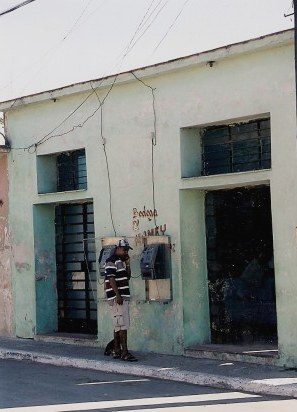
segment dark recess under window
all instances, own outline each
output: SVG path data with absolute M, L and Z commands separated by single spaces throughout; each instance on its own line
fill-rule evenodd
M 205 129 L 202 135 L 202 175 L 210 175 L 239 172 L 264 169 L 269 169 L 271 166 L 271 142 L 270 119 L 259 119 L 244 123 L 216 126 Z
M 67 191 L 83 189 L 87 189 L 87 175 L 86 162 L 85 149 L 75 151 L 62 153 L 57 157 L 57 177 L 58 175 L 57 184 L 57 191 Z

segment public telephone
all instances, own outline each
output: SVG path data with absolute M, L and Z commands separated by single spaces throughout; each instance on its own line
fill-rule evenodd
M 99 264 L 99 272 L 101 277 L 105 277 L 105 265 L 107 260 L 113 255 L 115 251 L 116 245 L 107 245 L 103 246 L 100 252 L 99 259 L 98 258 Z
M 142 252 L 140 262 L 141 273 L 142 279 L 146 280 L 159 279 L 163 279 L 170 278 L 170 245 L 163 243 L 147 244 Z

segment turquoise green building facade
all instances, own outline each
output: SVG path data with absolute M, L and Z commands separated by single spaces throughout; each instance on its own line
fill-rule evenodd
M 112 335 L 111 317 L 104 297 L 103 282 L 97 263 L 102 242 L 126 235 L 132 246 L 131 314 L 132 324 L 129 334 L 130 350 L 154 351 L 160 353 L 181 354 L 190 346 L 211 343 L 211 321 L 207 257 L 205 196 L 208 192 L 241 188 L 270 187 L 276 297 L 277 333 L 280 364 L 297 365 L 297 333 L 296 326 L 297 262 L 296 133 L 293 30 L 264 37 L 101 79 L 94 80 L 1 103 L 0 108 L 5 114 L 5 132 L 12 148 L 8 155 L 9 207 L 8 213 L 10 250 L 9 263 L 13 311 L 9 319 L 11 331 L 6 328 L 3 334 L 27 338 L 59 331 L 59 318 L 63 317 L 63 309 L 59 305 L 57 272 L 59 255 L 57 244 L 57 210 L 67 214 L 67 207 L 88 205 L 90 220 L 86 222 L 85 237 L 81 241 L 84 253 L 94 254 L 88 267 L 72 270 L 72 288 L 79 291 L 82 270 L 89 278 L 90 307 L 98 346 L 102 348 Z M 269 117 L 271 126 L 271 167 L 257 170 L 202 176 L 201 131 L 209 127 L 253 121 Z M 152 236 L 161 236 L 170 248 L 171 274 L 169 279 L 145 281 L 140 275 L 139 263 L 144 245 L 155 240 Z M 83 150 L 86 166 L 86 184 L 73 189 L 59 189 L 59 161 L 61 154 L 70 154 Z M 5 261 L 4 253 L 0 248 L 0 262 Z

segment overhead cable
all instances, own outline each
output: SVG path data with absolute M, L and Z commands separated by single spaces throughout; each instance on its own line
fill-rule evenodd
M 157 143 L 157 121 L 155 105 L 155 91 L 156 89 L 146 83 L 135 75 L 133 71 L 131 71 L 131 73 L 137 81 L 138 81 L 151 90 L 152 96 L 152 104 L 154 121 L 153 125 L 154 129 L 152 138 L 151 153 L 151 166 L 152 188 L 152 193 L 153 209 L 156 210 L 155 193 L 155 180 L 154 153 L 154 149 Z M 154 212 L 154 221 L 156 227 L 157 225 L 156 218 Z
M 68 36 L 72 33 L 80 20 L 85 13 L 87 9 L 88 9 L 90 5 L 93 0 L 89 0 L 88 4 L 86 5 L 81 13 L 74 23 L 70 29 L 63 38 L 62 42 L 63 41 L 65 41 Z
M 142 19 L 132 37 L 129 43 L 125 49 L 124 52 L 125 52 L 124 56 L 126 56 L 129 52 L 131 46 L 134 40 L 137 35 L 142 29 L 149 20 L 152 15 L 158 7 L 159 7 L 163 0 L 159 0 L 159 1 L 153 10 L 150 13 L 150 10 L 152 7 L 155 1 L 156 0 L 152 0 Z
M 103 99 L 101 104 L 86 118 L 83 122 L 73 126 L 72 128 L 67 131 L 60 134 L 52 135 L 52 133 L 56 130 L 64 123 L 94 94 L 94 91 L 88 95 L 80 105 L 70 113 L 67 117 L 63 119 L 64 120 L 50 132 L 37 142 L 29 146 L 27 149 L 32 153 L 32 148 L 34 153 L 35 152 L 38 146 L 55 137 L 60 137 L 68 134 L 72 132 L 77 128 L 82 128 L 88 121 L 90 119 L 94 116 L 104 103 L 112 89 L 117 79 L 118 75 L 115 75 L 114 79 L 111 85 Z
M 173 27 L 178 19 L 182 13 L 187 4 L 190 0 L 186 0 L 183 5 L 180 11 L 175 18 L 172 24 L 171 24 L 166 32 L 153 51 L 152 55 L 155 51 L 156 51 L 161 44 L 167 36 L 169 32 Z
M 106 143 L 105 138 L 103 134 L 103 103 L 100 99 L 96 89 L 94 89 L 91 83 L 91 86 L 99 102 L 100 106 L 100 135 L 102 142 L 103 150 L 105 158 L 106 163 L 107 175 L 108 179 L 109 197 L 109 209 L 111 222 L 115 237 L 117 236 L 113 218 L 112 207 L 112 196 L 111 181 L 109 165 L 107 153 L 106 148 Z
M 138 35 L 138 36 L 130 46 L 130 47 L 127 51 L 124 56 L 126 57 L 132 50 L 138 42 L 145 34 L 149 28 L 150 28 L 167 4 L 169 0 L 168 0 L 163 4 L 160 3 L 162 3 L 160 0 L 159 2 L 153 11 L 154 12 L 159 5 L 161 4 L 161 6 L 161 7 L 153 17 L 153 19 L 142 32 L 142 33 Z M 146 24 L 152 13 L 151 13 L 146 20 L 145 23 Z M 143 25 L 144 27 L 144 24 Z
M 14 11 L 26 5 L 35 1 L 37 0 L 26 0 L 19 4 L 9 8 L 10 9 L 3 10 L 5 11 L 0 12 L 0 17 L 4 15 Z
M 35 80 L 37 75 L 39 74 L 42 69 L 44 64 L 43 62 L 48 56 L 52 52 L 56 50 L 72 33 L 75 29 L 76 26 L 78 22 L 84 14 L 87 9 L 90 5 L 93 0 L 89 0 L 88 4 L 84 8 L 77 19 L 76 19 L 74 23 L 68 31 L 61 40 L 58 41 L 54 46 L 47 50 L 47 52 L 38 60 L 42 62 L 39 68 L 39 69 L 32 74 L 30 79 L 25 85 L 22 89 L 23 90 L 21 91 L 26 90 L 27 86 L 31 84 L 33 79 Z M 18 98 L 16 98 L 10 107 L 12 108 L 18 100 Z M 1 88 L 0 86 L 0 90 L 6 87 L 8 86 L 2 86 Z M 36 65 L 37 61 L 34 65 L 34 68 Z M 20 74 L 19 76 L 16 77 L 20 77 Z
M 52 130 L 36 142 L 26 147 L 12 147 L 11 150 L 26 150 L 30 153 L 35 153 L 38 146 L 53 138 L 63 136 L 68 134 L 72 132 L 77 128 L 82 128 L 89 119 L 94 116 L 97 111 L 100 110 L 101 105 L 94 110 L 92 114 L 87 117 L 82 123 L 75 125 L 65 132 L 58 134 L 52 135 L 52 133 L 58 129 L 62 125 L 90 98 L 94 93 L 93 89 L 92 92 L 65 118 Z M 153 13 L 160 4 L 161 8 L 153 18 L 153 20 L 139 37 L 135 39 L 135 32 L 133 36 L 135 40 L 132 46 L 130 41 L 128 45 L 129 49 L 123 56 L 121 60 L 120 64 L 122 64 L 128 53 L 134 48 L 136 44 L 144 34 L 151 26 L 159 14 L 170 0 L 166 0 L 165 4 L 161 5 L 163 0 L 159 0 L 156 7 L 154 8 Z M 102 101 L 102 106 L 108 96 L 117 80 L 119 73 L 115 75 L 110 88 Z M 142 22 L 147 21 L 147 18 L 145 18 L 150 8 L 154 2 L 153 0 L 141 21 Z M 106 79 L 103 77 L 100 83 L 96 88 L 97 89 L 101 86 L 102 82 Z M 18 99 L 18 98 L 13 101 L 12 108 Z M 138 27 L 142 25 L 140 23 Z M 156 141 L 153 139 L 153 143 Z

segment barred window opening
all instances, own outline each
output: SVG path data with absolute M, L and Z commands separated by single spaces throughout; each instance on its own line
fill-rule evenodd
M 67 191 L 74 190 L 87 189 L 87 175 L 86 160 L 85 149 L 75 151 L 62 153 L 57 157 L 57 191 Z
M 270 119 L 259 119 L 244 123 L 216 126 L 206 128 L 203 132 L 201 141 L 202 145 L 202 175 L 206 176 L 211 175 L 229 173 L 241 172 L 254 170 L 267 169 L 271 168 L 271 140 Z

